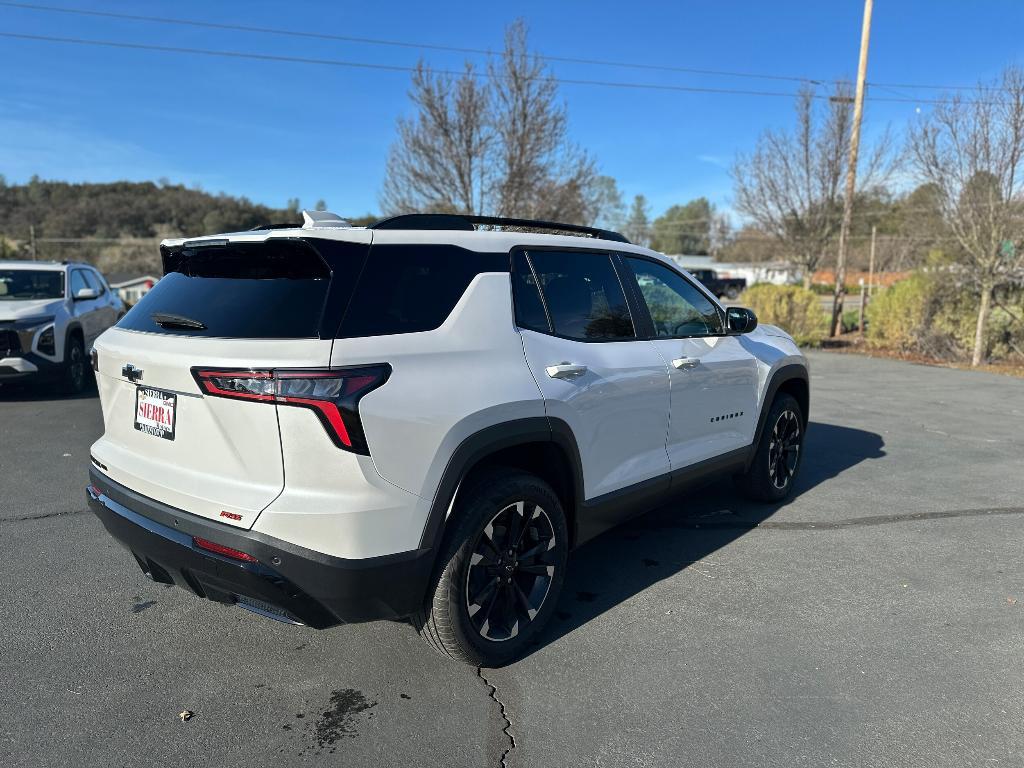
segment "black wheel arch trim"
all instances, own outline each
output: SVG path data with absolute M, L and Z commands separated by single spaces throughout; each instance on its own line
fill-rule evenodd
M 807 402 L 802 409 L 803 428 L 806 434 L 807 425 L 809 421 L 809 406 L 810 392 L 808 371 L 805 365 L 792 363 L 780 367 L 772 375 L 765 390 L 765 395 L 762 401 L 754 437 L 746 463 L 748 467 L 754 456 L 761 439 L 772 403 L 782 386 L 789 381 L 798 380 L 802 381 L 806 387 L 808 395 Z
M 578 508 L 583 497 L 582 464 L 574 435 L 568 424 L 560 419 L 543 416 L 514 419 L 486 427 L 470 435 L 459 444 L 449 459 L 435 493 L 421 537 L 419 548 L 438 550 L 445 526 L 446 517 L 462 481 L 479 462 L 496 452 L 519 445 L 537 442 L 550 442 L 562 450 L 568 459 L 572 475 L 574 506 Z M 567 510 L 574 521 L 577 516 L 574 510 Z M 575 540 L 575 532 L 570 529 L 570 539 Z

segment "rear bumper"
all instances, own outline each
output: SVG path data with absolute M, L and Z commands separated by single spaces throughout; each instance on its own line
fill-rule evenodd
M 146 575 L 156 581 L 181 586 L 199 596 L 227 604 L 234 604 L 274 619 L 321 628 L 343 623 L 402 618 L 413 613 L 422 601 L 432 565 L 431 550 L 418 550 L 362 560 L 338 558 L 309 550 L 269 536 L 201 518 L 157 502 L 116 483 L 93 467 L 90 471 L 91 484 L 86 493 L 89 505 L 110 534 L 131 552 Z M 197 537 L 249 554 L 259 561 L 255 563 L 239 561 L 198 548 L 192 538 Z

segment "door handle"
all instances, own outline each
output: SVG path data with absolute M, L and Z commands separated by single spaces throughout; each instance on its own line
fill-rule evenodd
M 573 364 L 566 362 L 547 366 L 545 370 L 549 377 L 559 379 L 566 379 L 575 377 L 586 373 L 588 369 L 586 365 Z
M 672 365 L 677 369 L 691 369 L 696 367 L 700 364 L 700 359 L 695 357 L 683 357 L 672 360 Z

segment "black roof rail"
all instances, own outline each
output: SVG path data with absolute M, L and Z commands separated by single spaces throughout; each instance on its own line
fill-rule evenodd
M 426 214 L 419 213 L 399 215 L 382 220 L 370 225 L 370 229 L 418 230 L 441 230 L 474 231 L 476 225 L 485 225 L 549 230 L 579 234 L 601 239 L 625 243 L 629 243 L 628 239 L 618 232 L 574 224 L 528 219 L 462 214 Z
M 261 224 L 251 227 L 248 231 L 258 231 L 282 229 L 288 229 L 301 228 L 302 224 L 298 222 L 289 222 L 283 223 L 273 223 Z

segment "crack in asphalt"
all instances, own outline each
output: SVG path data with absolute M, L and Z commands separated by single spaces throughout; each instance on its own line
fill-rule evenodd
M 503 734 L 508 738 L 509 743 L 509 747 L 503 751 L 500 757 L 500 764 L 502 768 L 507 768 L 507 759 L 509 755 L 516 747 L 516 741 L 514 736 L 511 731 L 512 724 L 507 712 L 505 705 L 497 696 L 497 688 L 484 675 L 482 671 L 483 667 L 477 666 L 477 675 L 485 684 L 489 689 L 489 696 L 498 705 L 500 713 L 506 725 L 502 729 Z
M 864 527 L 916 521 L 997 515 L 1009 515 L 1024 514 L 1024 507 L 1007 507 L 1005 508 L 990 508 L 868 516 L 832 521 L 764 521 L 744 520 L 701 522 L 700 518 L 681 522 L 671 527 L 707 529 L 742 529 L 747 530 L 760 529 L 783 530 L 835 530 L 854 527 Z
M 45 513 L 36 515 L 27 515 L 8 518 L 0 518 L 0 525 L 7 523 L 28 521 L 52 518 L 87 514 L 90 510 L 72 510 L 68 511 L 61 511 L 49 513 Z

